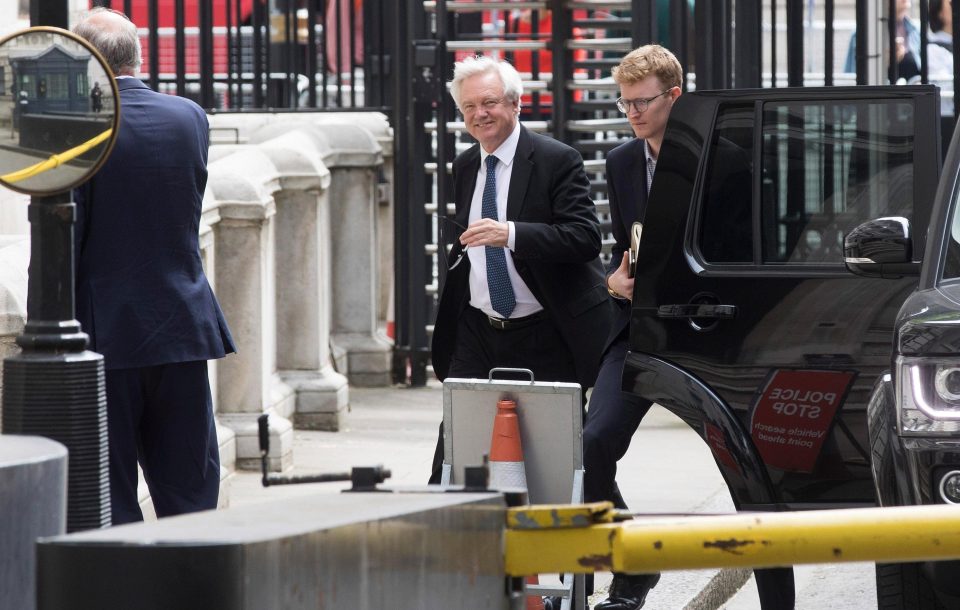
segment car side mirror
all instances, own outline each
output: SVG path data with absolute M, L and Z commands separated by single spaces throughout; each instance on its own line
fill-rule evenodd
M 912 240 L 910 236 L 910 222 L 904 217 L 884 217 L 868 221 L 858 226 L 844 237 L 844 261 L 848 270 L 855 274 L 866 277 L 895 278 L 920 274 L 920 264 L 912 260 Z

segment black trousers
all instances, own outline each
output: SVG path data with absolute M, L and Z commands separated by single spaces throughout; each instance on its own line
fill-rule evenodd
M 621 391 L 621 382 L 624 360 L 629 347 L 628 340 L 625 334 L 612 344 L 604 355 L 597 381 L 591 395 L 583 432 L 584 464 L 585 469 L 584 496 L 586 502 L 611 501 L 617 508 L 627 508 L 615 481 L 618 460 L 626 454 L 632 437 L 651 405 L 650 401 Z M 795 599 L 793 568 L 754 569 L 761 606 L 765 610 L 789 610 L 793 608 Z M 593 591 L 593 574 L 587 576 L 586 588 L 588 596 Z M 664 459 L 675 459 L 681 456 L 664 456 Z M 633 578 L 644 579 L 649 576 L 639 576 Z
M 537 321 L 521 328 L 501 330 L 492 327 L 486 315 L 479 310 L 468 306 L 459 320 L 457 331 L 457 341 L 451 360 L 448 378 L 472 378 L 487 379 L 491 369 L 497 367 L 524 368 L 532 370 L 536 381 L 578 382 L 573 357 L 556 326 L 548 315 Z M 443 426 L 441 422 L 429 483 L 436 484 L 440 482 L 444 452 Z M 499 379 L 510 379 L 511 375 L 497 375 Z
M 106 381 L 112 521 L 114 525 L 142 520 L 137 494 L 137 463 L 141 464 L 157 516 L 162 517 L 216 508 L 219 494 L 220 464 L 206 361 L 196 361 L 127 369 L 106 370 Z
M 610 501 L 618 508 L 627 508 L 616 484 L 617 463 L 625 454 L 629 447 L 632 437 L 651 405 L 650 401 L 621 391 L 621 380 L 624 360 L 628 347 L 627 339 L 623 337 L 613 343 L 604 354 L 596 384 L 591 395 L 583 431 L 583 443 L 585 476 L 584 487 L 585 502 Z

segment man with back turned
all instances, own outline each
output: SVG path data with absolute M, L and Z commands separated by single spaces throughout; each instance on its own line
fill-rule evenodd
M 137 493 L 137 463 L 141 465 L 158 518 L 217 507 L 220 473 L 219 458 L 206 361 L 235 351 L 233 340 L 201 265 L 198 236 L 202 199 L 207 177 L 208 125 L 204 111 L 187 99 L 155 93 L 135 77 L 141 62 L 137 27 L 119 12 L 101 8 L 92 10 L 73 28 L 102 54 L 116 76 L 120 95 L 120 121 L 115 147 L 100 172 L 74 192 L 78 212 L 76 290 L 78 318 L 91 339 L 91 349 L 104 354 L 108 418 L 110 479 L 113 524 L 142 520 Z

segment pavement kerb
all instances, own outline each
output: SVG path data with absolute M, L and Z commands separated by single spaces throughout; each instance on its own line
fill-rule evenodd
M 751 570 L 744 568 L 724 568 L 719 570 L 703 589 L 688 603 L 684 606 L 683 610 L 717 610 L 722 608 L 723 604 L 737 593 L 749 580 L 752 574 Z

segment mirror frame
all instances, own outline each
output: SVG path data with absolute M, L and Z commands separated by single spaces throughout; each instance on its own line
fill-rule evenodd
M 51 26 L 35 26 L 17 31 L 0 38 L 0 46 L 19 36 L 31 33 L 45 32 L 66 37 L 77 43 L 90 52 L 93 57 L 99 62 L 109 80 L 109 85 L 114 98 L 114 114 L 112 122 L 112 132 L 106 143 L 106 147 L 95 163 L 81 179 L 50 190 L 36 189 L 28 189 L 0 180 L 0 186 L 24 194 L 35 196 L 47 196 L 67 192 L 81 185 L 93 177 L 100 169 L 110 156 L 117 138 L 121 111 L 116 77 L 103 57 L 88 41 L 68 30 Z

